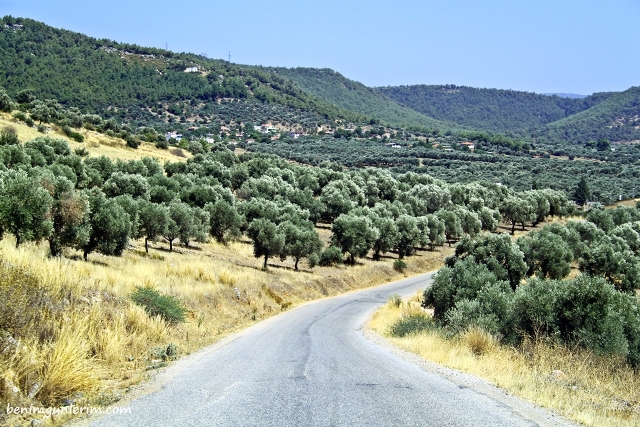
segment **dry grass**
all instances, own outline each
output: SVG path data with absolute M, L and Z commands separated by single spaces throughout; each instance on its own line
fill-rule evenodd
M 52 130 L 44 134 L 37 131 L 36 127 L 30 127 L 23 123 L 19 122 L 8 113 L 0 113 L 0 130 L 7 126 L 11 126 L 16 130 L 19 140 L 23 143 L 30 140 L 47 135 L 54 138 L 65 140 L 73 150 L 80 148 L 85 148 L 88 152 L 90 157 L 98 157 L 104 155 L 111 158 L 117 158 L 125 160 L 138 160 L 146 156 L 155 158 L 164 163 L 169 160 L 173 162 L 180 161 L 184 161 L 192 156 L 189 152 L 184 152 L 179 156 L 172 153 L 171 150 L 162 150 L 157 148 L 152 144 L 144 142 L 136 149 L 126 147 L 126 143 L 121 139 L 108 136 L 94 131 L 89 131 L 83 128 L 77 131 L 84 136 L 85 142 L 79 143 L 68 138 L 62 131 L 60 127 L 52 125 Z
M 556 410 L 566 417 L 589 426 L 618 427 L 640 425 L 640 376 L 620 360 L 595 356 L 591 353 L 577 348 L 568 348 L 547 342 L 525 342 L 520 350 L 498 345 L 493 337 L 483 331 L 471 330 L 457 338 L 449 340 L 444 338 L 437 330 L 429 329 L 399 338 L 389 336 L 389 328 L 404 316 L 415 315 L 418 306 L 415 299 L 399 306 L 388 304 L 376 312 L 370 321 L 369 326 L 397 346 L 436 363 L 481 377 L 513 394 L 544 407 Z
M 214 242 L 186 248 L 178 245 L 172 253 L 164 242 L 151 245 L 149 254 L 145 254 L 143 243 L 137 242 L 119 258 L 90 253 L 88 262 L 81 261 L 81 253 L 69 251 L 60 259 L 47 259 L 47 245 L 28 243 L 16 250 L 14 238 L 8 234 L 0 243 L 0 255 L 7 269 L 26 272 L 43 296 L 36 301 L 28 298 L 29 289 L 22 293 L 21 305 L 43 307 L 41 318 L 29 320 L 20 330 L 20 344 L 16 351 L 0 355 L 0 403 L 57 405 L 66 399 L 74 399 L 76 405 L 110 404 L 120 399 L 131 385 L 146 379 L 152 370 L 165 365 L 165 350 L 170 343 L 177 346 L 179 355 L 189 354 L 255 322 L 282 312 L 299 303 L 387 282 L 404 276 L 437 268 L 451 251 L 447 247 L 435 252 L 419 251 L 417 255 L 406 259 L 408 270 L 403 275 L 393 270 L 394 254 L 377 263 L 370 259 L 359 260 L 358 265 L 308 269 L 303 261 L 300 272 L 294 272 L 292 261 L 270 260 L 268 272 L 261 270 L 262 260 L 253 258 L 251 245 L 247 242 L 234 242 L 226 246 Z M 174 296 L 188 309 L 186 322 L 171 325 L 157 317 L 149 317 L 145 311 L 131 302 L 130 297 L 136 286 L 152 286 L 162 294 Z M 16 417 L 4 421 L 15 424 L 29 420 Z M 7 385 L 17 387 L 18 393 L 7 392 Z

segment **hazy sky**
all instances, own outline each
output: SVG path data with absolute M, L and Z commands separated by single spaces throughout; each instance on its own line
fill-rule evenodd
M 205 53 L 212 58 L 226 58 L 230 50 L 232 62 L 257 65 L 327 67 L 370 86 L 410 84 L 450 84 L 531 91 L 588 94 L 595 92 L 621 90 L 640 85 L 640 0 L 495 0 L 491 1 L 457 0 L 397 0 L 393 1 L 365 0 L 338 1 L 334 0 L 285 0 L 277 1 L 243 0 L 210 1 L 200 0 L 163 1 L 111 0 L 0 0 L 0 14 L 32 18 L 48 24 L 100 38 L 164 48 L 166 42 L 170 50 Z

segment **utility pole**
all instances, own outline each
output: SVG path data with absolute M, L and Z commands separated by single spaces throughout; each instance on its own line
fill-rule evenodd
M 228 53 L 228 62 L 230 63 L 231 62 L 231 58 L 230 51 Z

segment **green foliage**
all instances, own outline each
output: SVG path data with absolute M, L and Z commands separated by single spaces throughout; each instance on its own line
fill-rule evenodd
M 420 333 L 421 331 L 433 329 L 435 328 L 434 322 L 430 318 L 423 314 L 414 314 L 409 316 L 404 316 L 395 323 L 389 327 L 389 334 L 394 337 L 403 337 L 408 335 Z
M 126 212 L 115 200 L 107 198 L 103 192 L 96 188 L 84 192 L 84 196 L 88 199 L 90 208 L 90 214 L 85 217 L 85 225 L 91 229 L 88 240 L 78 243 L 77 247 L 83 251 L 85 261 L 89 253 L 96 251 L 106 255 L 121 255 L 125 248 L 128 246 L 130 235 L 129 235 L 132 225 L 130 216 Z
M 151 287 L 146 287 L 136 286 L 135 291 L 131 294 L 131 299 L 134 303 L 143 307 L 149 316 L 159 316 L 166 321 L 173 324 L 183 322 L 186 316 L 187 310 L 175 297 L 162 294 Z
M 50 235 L 53 228 L 53 223 L 50 216 L 52 197 L 37 179 L 31 177 L 25 172 L 21 170 L 10 170 L 0 174 L 0 228 L 13 234 L 16 239 L 16 248 L 23 242 L 32 241 L 37 241 Z
M 332 229 L 332 244 L 341 248 L 343 253 L 348 253 L 350 262 L 353 266 L 356 257 L 365 257 L 379 236 L 379 231 L 375 228 L 368 217 L 348 214 L 342 214 L 333 222 Z
M 394 261 L 393 265 L 393 269 L 396 271 L 401 273 L 405 271 L 407 267 L 406 263 L 401 259 L 398 259 Z
M 318 265 L 323 266 L 329 266 L 338 265 L 343 263 L 343 255 L 342 251 L 339 247 L 335 246 L 330 246 L 323 250 L 320 256 Z
M 267 269 L 268 258 L 278 255 L 283 251 L 285 243 L 285 236 L 280 230 L 277 225 L 268 219 L 260 218 L 251 222 L 247 232 L 248 236 L 253 240 L 254 248 L 254 256 L 257 258 L 264 257 L 264 262 L 263 269 Z

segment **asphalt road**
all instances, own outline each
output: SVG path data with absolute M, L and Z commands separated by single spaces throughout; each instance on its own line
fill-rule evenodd
M 425 368 L 383 345 L 376 344 L 363 335 L 362 326 L 370 314 L 393 293 L 408 296 L 427 286 L 431 275 L 422 275 L 389 284 L 307 304 L 255 325 L 212 346 L 177 362 L 157 377 L 145 393 L 127 402 L 119 402 L 118 406 L 129 406 L 132 413 L 89 419 L 91 426 L 383 426 L 547 426 L 568 425 L 560 419 L 498 391 L 488 391 L 487 386 L 475 386 L 473 381 L 452 380 L 441 374 Z

